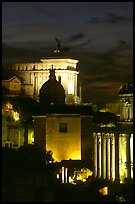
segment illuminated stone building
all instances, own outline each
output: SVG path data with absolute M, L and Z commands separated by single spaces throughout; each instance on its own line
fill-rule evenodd
M 88 135 L 84 134 L 83 128 L 85 128 L 85 124 L 83 123 L 84 119 L 91 120 L 92 116 L 92 107 L 82 106 L 69 106 L 65 104 L 65 92 L 60 82 L 56 80 L 55 71 L 52 66 L 50 73 L 49 80 L 43 84 L 40 90 L 39 99 L 39 106 L 33 117 L 34 119 L 34 143 L 45 150 L 52 150 L 55 161 L 59 162 L 62 160 L 70 160 L 68 159 L 76 160 L 87 159 L 86 151 L 89 151 L 89 157 L 90 155 L 90 140 L 87 144 L 87 149 L 84 143 L 84 137 L 88 139 Z
M 111 124 L 109 125 L 100 125 L 100 127 L 94 127 L 93 135 L 94 145 L 94 176 L 97 177 L 105 179 L 106 178 L 113 181 L 115 180 L 119 181 L 120 179 L 121 183 L 125 178 L 131 179 L 129 178 L 133 178 L 133 87 L 130 83 L 130 85 L 122 86 L 119 92 L 120 100 L 120 119 L 115 126 Z
M 33 89 L 31 84 L 27 84 L 22 82 L 23 80 L 16 76 L 12 76 L 2 80 L 2 85 L 5 89 L 9 90 L 8 91 L 7 95 L 12 96 L 14 96 L 25 93 L 25 94 L 31 96 L 32 98 L 32 89 Z
M 33 107 L 35 107 L 35 105 L 37 102 L 33 99 L 27 96 L 21 96 L 16 95 L 12 96 L 11 97 L 9 93 L 5 100 L 3 95 L 2 114 L 2 146 L 6 146 L 10 147 L 17 148 L 25 144 L 34 144 L 34 131 L 32 122 L 32 118 L 31 116 Z
M 119 91 L 120 103 L 120 120 L 123 121 L 133 121 L 133 85 L 131 84 L 125 84 L 122 86 L 121 87 Z
M 78 97 L 77 82 L 77 76 L 79 73 L 77 70 L 77 66 L 78 60 L 74 59 L 70 59 L 72 58 L 63 55 L 62 50 L 60 46 L 60 42 L 59 42 L 56 48 L 51 56 L 40 59 L 39 62 L 25 63 L 16 63 L 8 66 L 9 70 L 15 71 L 17 75 L 23 78 L 25 82 L 25 84 L 28 84 L 32 86 L 32 88 L 30 91 L 29 95 L 36 99 L 37 100 L 39 100 L 39 91 L 44 83 L 49 79 L 49 70 L 50 70 L 52 66 L 55 70 L 55 73 L 57 81 L 60 81 L 65 91 L 65 100 L 66 104 L 80 104 L 81 100 L 79 95 Z
M 59 45 L 56 50 L 54 50 L 53 56 L 40 60 L 40 62 L 20 64 L 16 64 L 11 67 L 12 70 L 16 71 L 16 75 L 2 81 L 2 85 L 8 97 L 8 99 L 3 107 L 2 114 L 2 138 L 3 146 L 6 144 L 10 146 L 13 144 L 18 147 L 25 144 L 35 144 L 44 149 L 52 151 L 55 161 L 68 160 L 86 160 L 90 162 L 93 156 L 93 176 L 114 181 L 115 180 L 122 181 L 126 178 L 133 178 L 133 87 L 131 84 L 122 86 L 119 92 L 120 100 L 119 105 L 114 110 L 113 106 L 108 106 L 109 111 L 112 112 L 119 116 L 119 120 L 116 125 L 110 124 L 95 126 L 92 121 L 93 115 L 92 106 L 86 105 L 81 105 L 81 96 L 77 96 L 77 76 L 78 72 L 76 67 L 78 62 L 78 60 L 71 59 L 62 55 L 62 52 Z M 18 109 L 15 108 L 17 105 Z
M 120 120 L 123 121 L 133 121 L 133 85 L 134 84 L 130 83 L 128 84 L 121 85 L 119 92 L 119 96 L 120 98 L 119 102 L 115 103 L 107 103 L 106 106 L 107 110 L 115 114 L 120 117 Z
M 65 91 L 63 87 L 60 82 L 56 80 L 55 71 L 52 66 L 50 70 L 49 80 L 44 83 L 41 88 L 39 93 L 39 102 L 33 99 L 26 95 L 12 95 L 8 94 L 8 98 L 3 107 L 3 146 L 10 144 L 7 143 L 13 143 L 13 147 L 14 146 L 18 147 L 25 144 L 30 144 L 34 143 L 45 150 L 50 150 L 53 152 L 53 156 L 56 161 L 66 160 L 70 159 L 75 160 L 87 160 L 91 157 L 92 147 L 91 141 L 89 139 L 90 130 L 86 126 L 90 127 L 92 118 L 92 106 L 68 105 L 65 104 Z M 15 117 L 15 112 L 16 114 L 19 117 Z M 34 120 L 32 122 L 32 115 Z

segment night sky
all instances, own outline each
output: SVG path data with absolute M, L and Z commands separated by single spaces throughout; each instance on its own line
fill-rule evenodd
M 65 51 L 66 55 L 79 60 L 78 66 L 79 74 L 78 78 L 82 85 L 82 92 L 84 101 L 88 101 L 98 103 L 117 102 L 118 98 L 118 92 L 121 85 L 130 81 L 132 81 L 133 69 L 133 2 L 4 2 L 2 5 L 2 53 L 3 62 L 18 62 L 27 61 L 32 62 L 48 55 L 48 53 L 56 47 L 55 37 L 61 40 L 61 46 Z

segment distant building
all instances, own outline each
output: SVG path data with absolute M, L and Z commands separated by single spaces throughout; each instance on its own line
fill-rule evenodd
M 120 101 L 117 103 L 110 103 L 106 104 L 106 109 L 107 107 L 109 111 L 117 115 L 118 116 L 120 116 L 120 121 L 133 121 L 133 84 L 129 83 L 131 84 L 125 84 L 120 87 L 119 93 Z
M 25 63 L 18 63 L 7 65 L 7 68 L 11 71 L 15 71 L 17 75 L 23 78 L 26 84 L 28 84 L 32 85 L 32 89 L 30 91 L 29 95 L 33 97 L 37 100 L 39 100 L 39 92 L 42 86 L 49 78 L 49 71 L 53 65 L 55 71 L 57 81 L 60 81 L 65 91 L 65 100 L 66 104 L 80 104 L 81 102 L 81 96 L 78 96 L 77 83 L 77 76 L 79 73 L 77 70 L 77 66 L 78 60 L 74 59 L 70 59 L 72 58 L 63 55 L 62 51 L 60 47 L 56 48 L 51 56 L 42 59 L 41 58 L 39 62 Z
M 94 175 L 100 178 L 100 177 L 105 179 L 106 178 L 113 181 L 116 179 L 116 180 L 120 180 L 121 182 L 126 178 L 130 179 L 133 178 L 133 86 L 132 84 L 128 84 L 122 86 L 119 91 L 120 101 L 119 103 L 111 103 L 106 105 L 108 111 L 114 113 L 118 116 L 119 116 L 119 121 L 118 121 L 116 126 L 115 127 L 111 126 L 109 128 L 107 124 L 103 126 L 95 126 L 93 134 L 94 140 Z
M 120 102 L 116 102 L 118 103 L 108 103 L 107 102 L 106 107 L 108 111 L 113 113 L 117 115 L 119 118 L 120 116 Z
M 24 96 L 26 97 L 17 96 L 13 96 L 15 97 L 8 97 L 2 107 L 2 146 L 6 146 L 10 147 L 17 148 L 25 144 L 34 144 L 34 132 L 32 123 L 30 118 L 30 114 L 28 113 L 28 109 L 29 109 L 30 112 L 31 110 L 29 107 L 29 106 L 33 107 L 33 103 L 34 103 L 31 98 Z M 28 106 L 28 108 L 27 107 L 25 106 Z
M 121 111 L 120 120 L 123 121 L 133 121 L 133 84 L 123 84 L 125 85 L 121 86 L 119 93 L 120 101 L 120 113 Z
M 19 94 L 24 94 L 28 95 L 32 97 L 32 84 L 29 84 L 23 83 L 22 79 L 20 79 L 20 78 L 16 76 L 13 76 L 6 79 L 4 79 L 3 78 L 2 83 L 3 88 L 7 89 L 8 95 L 12 96 L 21 95 Z
M 102 117 L 104 117 L 104 112 L 109 112 L 114 113 L 119 117 L 119 121 L 115 124 L 108 120 L 106 124 L 95 124 L 93 121 L 94 113 L 98 112 L 95 105 L 82 103 L 80 88 L 80 96 L 77 95 L 77 76 L 78 72 L 76 68 L 78 61 L 69 58 L 62 55 L 60 48 L 59 46 L 54 52 L 53 56 L 41 60 L 40 62 L 27 64 L 16 64 L 10 68 L 16 72 L 13 76 L 3 80 L 2 85 L 3 102 L 2 107 L 2 146 L 17 147 L 27 144 L 35 144 L 44 149 L 45 150 L 52 150 L 55 161 L 59 162 L 63 160 L 79 160 L 86 161 L 91 164 L 91 168 L 94 177 L 123 182 L 125 178 L 133 178 L 133 85 L 130 84 L 122 86 L 119 92 L 120 102 L 116 104 L 107 104 L 107 109 L 102 111 Z

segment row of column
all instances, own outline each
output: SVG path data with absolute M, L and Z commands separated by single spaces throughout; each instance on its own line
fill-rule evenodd
M 33 84 L 34 90 L 34 96 L 38 96 L 39 95 L 39 91 L 44 82 L 48 80 L 50 78 L 48 77 L 47 77 L 46 73 L 39 73 L 41 74 L 37 73 L 30 73 L 29 82 L 31 84 Z M 45 80 L 44 78 L 45 76 Z
M 94 135 L 94 176 L 97 177 L 105 179 L 105 178 L 109 179 L 114 180 L 115 176 L 115 143 L 114 136 L 113 132 L 112 134 L 106 133 L 108 134 L 102 133 L 98 133 Z
M 119 136 L 115 135 L 113 134 L 115 133 L 94 133 L 94 176 L 100 178 L 111 180 L 119 180 L 120 178 L 120 172 L 119 157 L 120 153 L 119 144 Z M 131 164 L 130 145 L 130 135 L 126 135 L 126 146 L 125 150 L 126 158 L 126 178 L 131 178 Z

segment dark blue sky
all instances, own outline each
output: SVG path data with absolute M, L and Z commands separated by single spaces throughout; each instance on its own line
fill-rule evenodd
M 109 102 L 117 101 L 118 97 L 118 92 L 121 84 L 125 83 L 132 79 L 133 71 L 133 2 L 4 2 L 2 5 L 2 40 L 3 62 L 12 62 L 39 59 L 46 56 L 50 51 L 56 47 L 55 37 L 61 40 L 61 46 L 67 51 L 66 54 L 79 60 L 78 67 L 80 73 L 79 75 L 79 79 L 82 84 L 83 97 L 87 100 L 94 102 Z

